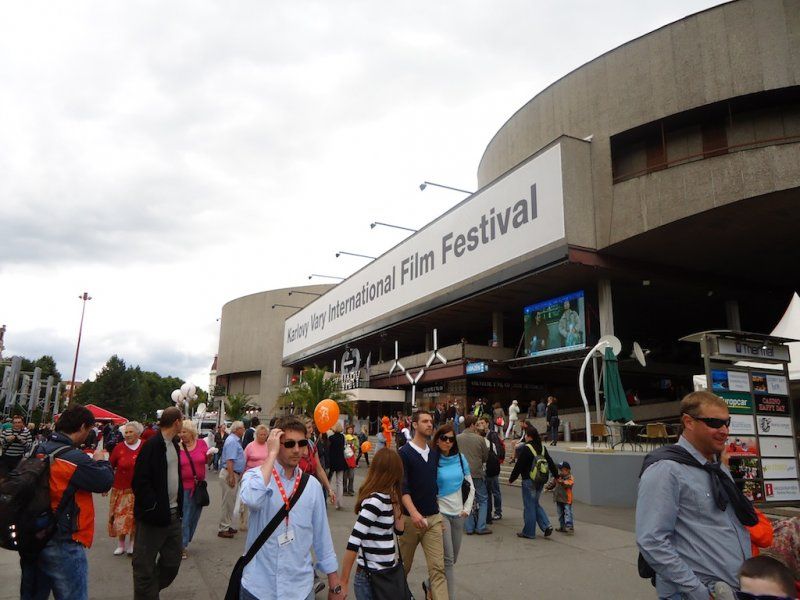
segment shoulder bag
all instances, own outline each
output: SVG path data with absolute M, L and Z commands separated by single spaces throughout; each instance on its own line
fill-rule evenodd
M 398 561 L 394 566 L 376 571 L 369 568 L 367 559 L 363 550 L 363 546 L 359 546 L 364 562 L 364 571 L 367 576 L 372 594 L 373 600 L 415 600 L 408 586 L 399 545 L 395 536 L 395 550 L 398 557 Z
M 191 454 L 190 454 L 186 445 L 182 444 L 192 471 L 195 486 L 192 498 L 197 507 L 205 507 L 210 505 L 210 499 L 207 487 L 207 481 L 198 479 L 195 466 Z
M 224 600 L 240 600 L 241 582 L 244 568 L 255 556 L 263 546 L 296 503 L 302 494 L 310 477 L 307 473 L 303 473 L 296 492 L 292 495 L 288 510 L 284 504 L 259 535 L 247 552 L 239 558 L 234 567 L 230 578 Z
M 459 463 L 461 467 L 463 477 L 461 486 L 462 500 L 462 504 L 466 502 L 468 498 L 471 491 L 471 487 L 470 483 L 466 478 L 466 476 L 463 461 L 466 460 L 459 452 Z

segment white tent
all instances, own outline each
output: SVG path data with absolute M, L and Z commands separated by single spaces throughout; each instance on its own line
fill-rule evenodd
M 800 340 L 800 296 L 795 292 L 785 312 L 781 319 L 772 331 L 770 335 L 777 337 L 781 337 Z M 800 380 L 800 341 L 787 343 L 790 351 L 790 357 L 791 361 L 788 365 L 789 376 L 790 380 Z M 754 363 L 743 361 L 735 363 L 739 366 L 764 369 L 771 367 L 760 363 Z M 771 368 L 777 368 L 776 365 Z
M 790 303 L 783 316 L 770 335 L 781 337 L 796 339 L 800 340 L 800 296 L 795 292 Z M 800 341 L 789 343 L 791 361 L 788 366 L 790 380 L 800 380 Z

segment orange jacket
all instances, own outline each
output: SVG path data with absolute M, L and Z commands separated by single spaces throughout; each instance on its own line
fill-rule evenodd
M 751 544 L 752 556 L 758 556 L 760 552 L 758 548 L 766 548 L 771 546 L 773 542 L 773 526 L 770 520 L 761 511 L 756 508 L 755 511 L 759 519 L 757 524 L 752 526 L 747 527 L 751 538 Z
M 66 502 L 58 522 L 58 528 L 54 539 L 71 539 L 88 548 L 92 545 L 94 529 L 94 510 L 92 493 L 108 492 L 115 478 L 109 461 L 96 461 L 76 448 L 71 448 L 58 456 L 51 466 L 50 473 L 50 499 L 52 511 L 56 511 L 60 504 L 64 493 L 75 493 Z M 57 431 L 40 448 L 39 452 L 50 454 L 63 445 L 72 445 L 70 438 Z

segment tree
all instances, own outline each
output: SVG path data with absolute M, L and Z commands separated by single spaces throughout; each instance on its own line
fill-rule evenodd
M 83 404 L 92 403 L 128 418 L 146 421 L 155 419 L 157 411 L 174 405 L 171 399 L 172 391 L 180 388 L 184 381 L 177 377 L 163 376 L 151 371 L 144 371 L 138 366 L 129 368 L 122 359 L 114 354 L 107 362 L 94 381 L 87 381 L 76 391 L 75 400 Z M 198 403 L 208 399 L 205 391 L 197 389 Z
M 225 407 L 226 418 L 230 418 L 232 420 L 241 420 L 243 417 L 250 403 L 250 396 L 244 393 L 237 393 L 226 396 Z
M 51 375 L 54 377 L 55 382 L 62 381 L 62 377 L 57 368 L 55 360 L 51 355 L 45 355 L 35 360 L 32 360 L 22 357 L 21 364 L 21 371 L 32 372 L 38 366 L 41 370 L 41 376 L 43 381 L 46 381 L 47 377 Z
M 342 391 L 339 378 L 327 372 L 327 368 L 320 368 L 316 366 L 303 369 L 301 380 L 298 384 L 292 386 L 289 392 L 282 395 L 280 404 L 285 407 L 293 403 L 295 410 L 306 414 L 311 415 L 319 402 L 325 399 L 335 400 L 339 405 L 340 411 L 348 414 L 352 414 L 352 405 L 346 402 L 352 394 Z

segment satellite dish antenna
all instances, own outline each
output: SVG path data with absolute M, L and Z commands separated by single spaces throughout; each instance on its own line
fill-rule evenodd
M 202 416 L 200 417 L 204 416 L 207 411 L 207 405 L 204 403 L 200 403 L 197 408 L 195 412 L 195 414 Z
M 642 367 L 646 367 L 646 355 L 639 343 L 634 341 L 633 346 L 632 357 L 636 359 Z
M 605 347 L 610 347 L 612 351 L 615 356 L 619 355 L 622 347 L 621 341 L 614 335 L 609 334 L 601 337 L 598 342 L 598 347 L 601 343 L 605 345 Z

